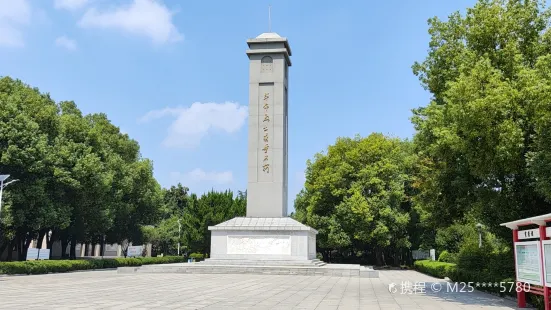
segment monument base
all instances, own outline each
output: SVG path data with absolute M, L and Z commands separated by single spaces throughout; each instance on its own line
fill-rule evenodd
M 265 218 L 237 217 L 215 226 L 210 226 L 211 236 L 211 244 L 210 261 L 214 262 L 225 261 L 229 263 L 233 261 L 266 261 L 283 262 L 290 262 L 305 263 L 316 259 L 316 237 L 317 231 L 289 217 L 281 218 Z
M 346 264 L 328 264 L 316 259 L 316 237 L 317 231 L 290 218 L 260 218 L 238 217 L 209 228 L 211 232 L 211 256 L 204 261 L 195 263 L 182 263 L 162 265 L 150 265 L 138 267 L 118 267 L 118 273 L 161 273 L 202 274 L 256 274 L 321 276 L 344 277 L 378 278 L 380 274 L 371 267 Z

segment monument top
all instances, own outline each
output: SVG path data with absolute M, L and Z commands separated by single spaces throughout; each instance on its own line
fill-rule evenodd
M 249 48 L 247 51 L 247 55 L 260 54 L 284 54 L 287 61 L 288 66 L 291 66 L 291 62 L 290 57 L 292 54 L 290 46 L 288 41 L 286 37 L 281 37 L 278 33 L 272 32 L 265 32 L 254 38 L 248 39 L 247 42 Z
M 267 33 L 263 33 L 256 37 L 258 39 L 274 39 L 283 38 L 280 35 L 274 32 L 265 32 Z

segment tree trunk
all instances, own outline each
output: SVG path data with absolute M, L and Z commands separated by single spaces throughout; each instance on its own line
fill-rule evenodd
M 0 245 L 0 260 L 1 262 L 1 258 L 3 253 L 10 243 L 9 241 L 7 242 L 5 242 Z
M 44 237 L 46 234 L 47 230 L 43 229 L 39 231 L 38 235 L 36 248 L 40 249 L 42 248 L 42 244 Z
M 69 244 L 69 243 L 68 239 L 64 238 L 62 239 L 61 240 L 61 244 L 62 252 L 61 256 L 63 259 L 67 259 L 69 256 L 67 252 L 67 248 Z
M 26 256 L 28 251 L 28 249 L 33 239 L 32 235 L 31 234 L 27 234 L 25 238 L 23 240 L 22 257 L 21 261 L 22 260 L 26 260 Z
M 397 251 L 394 251 L 394 265 L 396 266 L 400 266 L 401 261 L 400 257 L 400 253 L 399 250 L 395 250 Z
M 10 242 L 8 248 L 7 261 L 12 261 L 13 259 L 13 250 L 16 245 L 16 238 L 13 238 Z
M 17 248 L 18 260 L 21 261 L 25 261 L 28 249 L 29 246 L 32 241 L 32 235 L 25 232 L 23 235 L 23 233 L 19 233 L 16 238 L 17 238 L 17 243 L 16 241 Z
M 24 240 L 21 236 L 21 233 L 18 233 L 16 237 L 16 241 L 17 259 L 19 261 L 25 261 L 26 259 L 26 254 L 24 258 L 23 254 L 24 244 Z
M 383 266 L 382 252 L 381 252 L 380 248 L 376 248 L 375 250 L 376 262 L 378 266 Z
M 76 237 L 74 236 L 71 237 L 70 250 L 70 255 L 69 253 L 70 259 L 76 259 Z
M 105 243 L 103 239 L 103 237 L 100 244 L 100 253 L 99 253 L 102 258 L 104 255 Z
M 322 258 L 323 256 L 323 261 L 328 262 L 329 262 L 329 258 L 328 251 L 324 249 L 322 251 L 321 249 Z
M 69 244 L 69 237 L 67 229 L 63 229 L 65 230 L 61 230 L 57 233 L 59 234 L 59 239 L 61 242 L 62 253 L 61 255 L 63 259 L 67 259 L 69 258 L 69 254 L 67 252 Z

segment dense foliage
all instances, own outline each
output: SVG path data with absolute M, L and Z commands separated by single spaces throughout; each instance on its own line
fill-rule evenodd
M 155 226 L 144 227 L 145 240 L 152 243 L 155 252 L 172 255 L 177 254 L 177 243 L 181 244 L 181 253 L 199 253 L 210 254 L 210 233 L 207 226 L 213 226 L 237 216 L 244 216 L 246 211 L 246 193 L 239 192 L 235 196 L 232 191 L 219 192 L 210 191 L 200 196 L 193 194 L 188 195 L 188 189 L 179 184 L 164 191 L 163 219 Z
M 78 243 L 101 245 L 115 243 L 122 244 L 124 254 L 129 243 L 138 244 L 150 241 L 157 253 L 174 254 L 179 240 L 187 252 L 208 253 L 210 249 L 209 226 L 245 213 L 246 195 L 240 192 L 235 198 L 231 191 L 221 192 L 212 191 L 199 197 L 180 184 L 169 189 L 162 189 L 153 176 L 152 161 L 141 157 L 138 143 L 122 132 L 103 114 L 83 115 L 74 102 L 55 102 L 50 96 L 9 77 L 0 78 L 0 174 L 9 174 L 18 181 L 5 190 L 0 218 L 0 255 L 8 248 L 17 250 L 19 259 L 25 259 L 30 242 L 47 237 L 47 246 L 51 249 L 54 242 L 59 241 L 63 249 L 70 249 L 68 253 L 63 250 L 63 257 L 76 258 L 75 248 Z M 178 219 L 182 226 L 182 232 L 178 233 Z M 12 251 L 8 251 L 8 260 L 12 260 Z
M 124 240 L 139 242 L 141 225 L 153 223 L 157 215 L 157 210 L 161 197 L 160 187 L 153 177 L 152 162 L 140 156 L 138 143 L 124 134 L 102 114 L 83 115 L 74 102 L 55 102 L 47 95 L 7 76 L 0 80 L 0 170 L 19 180 L 6 191 L 1 216 L 0 254 L 8 246 L 17 248 L 20 259 L 26 257 L 26 250 L 33 239 L 41 240 L 51 230 L 52 235 L 49 241 L 61 240 L 63 245 L 71 244 L 70 257 L 74 256 L 76 242 L 100 243 L 105 238 L 107 242 L 120 243 Z
M 499 223 L 549 212 L 551 205 L 550 169 L 551 161 L 550 135 L 551 130 L 551 49 L 550 12 L 542 2 L 533 0 L 481 0 L 463 16 L 455 12 L 445 22 L 435 17 L 429 20 L 431 40 L 429 54 L 424 61 L 413 66 L 414 72 L 420 79 L 422 84 L 433 96 L 430 104 L 414 111 L 413 122 L 417 131 L 414 141 L 419 160 L 419 172 L 415 184 L 420 193 L 414 198 L 426 223 L 434 227 L 447 227 L 470 213 L 494 232 L 509 238 L 511 233 L 506 229 L 499 229 Z
M 331 260 L 332 250 L 338 250 L 335 255 L 343 255 L 351 260 L 357 260 L 358 255 L 369 261 L 376 261 L 379 265 L 387 263 L 397 263 L 403 260 L 401 255 L 412 246 L 408 228 L 412 217 L 411 196 L 411 174 L 415 157 L 411 150 L 411 144 L 396 138 L 389 138 L 379 134 L 372 134 L 366 138 L 339 138 L 335 144 L 329 147 L 326 154 L 316 154 L 314 161 L 308 161 L 307 165 L 305 189 L 296 197 L 295 206 L 297 219 L 318 230 L 318 249 L 326 260 Z

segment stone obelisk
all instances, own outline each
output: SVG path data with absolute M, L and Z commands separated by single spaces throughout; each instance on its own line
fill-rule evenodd
M 249 120 L 248 153 L 247 217 L 287 217 L 287 173 L 288 151 L 288 69 L 291 65 L 290 57 L 291 51 L 287 40 L 274 33 L 264 33 L 256 38 L 247 40 L 249 48 L 247 54 L 250 60 L 249 71 Z
M 287 217 L 288 141 L 288 74 L 291 63 L 291 50 L 287 39 L 269 31 L 247 41 L 248 47 L 247 54 L 249 58 L 249 115 L 248 160 L 247 211 L 246 217 L 237 217 L 217 225 L 209 227 L 211 231 L 211 261 L 222 260 L 226 261 L 263 260 L 305 261 L 316 258 L 316 237 L 317 231 L 292 219 Z

